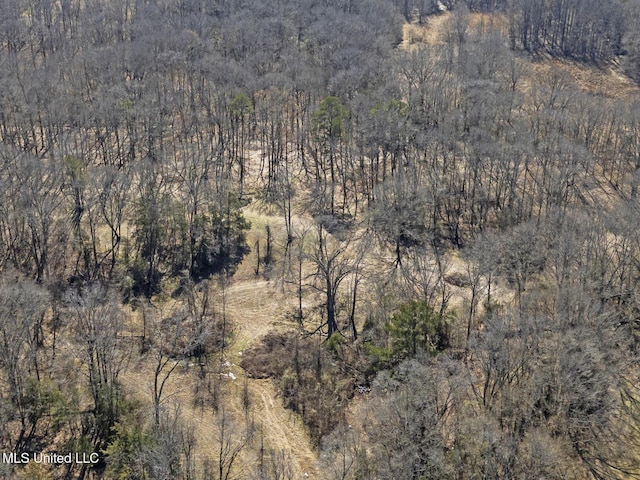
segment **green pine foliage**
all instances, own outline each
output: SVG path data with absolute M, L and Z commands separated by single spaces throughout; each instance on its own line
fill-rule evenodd
M 448 316 L 442 315 L 424 300 L 414 300 L 401 306 L 384 325 L 384 330 L 389 338 L 386 346 L 377 346 L 371 343 L 366 343 L 366 349 L 372 360 L 372 373 L 388 368 L 392 368 L 403 360 L 413 358 L 420 354 L 436 355 L 449 347 Z

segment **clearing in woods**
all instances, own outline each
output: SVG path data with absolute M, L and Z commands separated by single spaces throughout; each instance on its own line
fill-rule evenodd
M 317 453 L 311 445 L 309 437 L 299 416 L 284 408 L 271 380 L 247 378 L 239 365 L 243 350 L 257 344 L 268 332 L 293 330 L 298 327 L 288 314 L 295 308 L 295 295 L 285 291 L 274 282 L 255 276 L 256 254 L 254 246 L 258 240 L 264 246 L 265 226 L 269 224 L 275 243 L 286 237 L 283 217 L 263 213 L 252 206 L 245 209 L 245 215 L 252 225 L 247 241 L 252 250 L 244 259 L 224 290 L 226 315 L 233 329 L 233 339 L 225 353 L 226 376 L 222 377 L 228 391 L 223 401 L 238 419 L 242 413 L 242 393 L 245 383 L 249 392 L 254 416 L 260 430 L 253 445 L 240 456 L 236 474 L 250 475 L 255 463 L 261 437 L 265 447 L 284 454 L 291 462 L 294 478 L 300 478 L 305 474 L 318 479 Z M 194 367 L 178 369 L 169 381 L 165 398 L 167 404 L 180 404 L 180 414 L 193 428 L 197 440 L 196 457 L 216 459 L 216 435 L 217 427 L 215 417 L 210 409 L 194 406 L 193 393 L 199 379 Z M 619 99 L 638 94 L 638 87 L 626 77 L 613 68 L 603 70 L 566 61 L 540 58 L 535 61 L 520 58 L 521 62 L 526 65 L 527 76 L 545 73 L 553 68 L 570 74 L 585 91 Z M 405 51 L 423 45 L 436 46 L 445 44 L 447 30 L 452 13 L 446 12 L 426 19 L 423 24 L 407 23 L 403 29 L 404 38 L 399 48 Z M 131 365 L 123 379 L 124 387 L 143 398 L 151 399 L 153 366 L 150 360 L 139 360 Z M 474 13 L 470 23 L 470 29 L 484 19 Z M 247 169 L 257 168 L 258 158 L 251 158 Z M 296 216 L 293 224 L 304 224 L 308 221 Z M 457 264 L 451 270 L 463 269 L 463 265 Z M 460 291 L 458 301 L 466 294 Z
M 251 415 L 256 423 L 257 431 L 252 445 L 247 446 L 239 457 L 233 471 L 241 476 L 251 476 L 257 461 L 256 452 L 262 443 L 266 449 L 279 453 L 289 460 L 294 478 L 300 478 L 306 473 L 312 478 L 316 478 L 316 467 L 317 457 L 301 419 L 297 414 L 285 409 L 273 385 L 271 380 L 247 378 L 242 369 L 238 365 L 244 350 L 257 343 L 269 332 L 294 330 L 297 325 L 294 321 L 287 320 L 286 315 L 292 299 L 272 282 L 254 277 L 255 252 L 246 256 L 228 285 L 223 289 L 216 287 L 217 315 L 225 315 L 232 329 L 232 339 L 221 362 L 219 356 L 210 358 L 210 362 L 222 364 L 221 374 L 224 408 L 241 423 L 243 414 L 242 396 L 245 383 L 248 390 L 251 407 Z M 194 404 L 194 393 L 202 381 L 198 375 L 198 367 L 185 364 L 176 370 L 169 379 L 163 397 L 163 406 L 169 411 L 179 406 L 179 415 L 192 430 L 196 439 L 195 455 L 196 459 L 217 462 L 218 434 L 218 424 L 212 408 L 202 407 Z M 151 401 L 153 388 L 153 358 L 144 357 L 130 363 L 130 367 L 122 378 L 124 387 L 143 401 Z M 249 210 L 245 213 L 252 223 L 249 239 L 261 233 L 255 231 L 264 223 L 272 226 L 276 238 L 285 237 L 281 218 L 272 217 Z M 224 294 L 224 306 L 222 312 L 222 298 Z

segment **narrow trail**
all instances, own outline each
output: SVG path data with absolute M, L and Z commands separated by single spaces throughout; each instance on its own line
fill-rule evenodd
M 231 320 L 234 327 L 234 339 L 226 356 L 233 365 L 238 363 L 244 350 L 255 344 L 269 332 L 295 329 L 295 323 L 284 319 L 289 301 L 285 296 L 273 283 L 262 280 L 245 280 L 231 285 L 226 292 L 226 313 Z M 291 460 L 295 478 L 301 478 L 306 472 L 311 479 L 317 476 L 315 469 L 316 457 L 300 417 L 296 414 L 284 408 L 271 380 L 246 378 L 247 384 L 250 394 L 255 419 L 259 422 L 265 447 L 282 452 Z M 231 368 L 240 386 L 245 380 L 246 376 L 242 369 L 235 365 Z
M 316 470 L 317 455 L 313 448 L 300 416 L 284 408 L 272 380 L 248 378 L 239 365 L 244 351 L 256 344 L 271 331 L 284 332 L 294 330 L 298 324 L 287 316 L 296 301 L 276 283 L 254 275 L 255 252 L 251 252 L 238 267 L 237 271 L 225 287 L 215 286 L 216 315 L 224 314 L 232 329 L 232 339 L 224 353 L 224 358 L 212 357 L 208 368 L 220 379 L 225 409 L 232 414 L 239 424 L 243 424 L 243 391 L 246 383 L 251 406 L 250 416 L 256 423 L 257 431 L 252 442 L 238 458 L 234 471 L 236 478 L 251 478 L 255 471 L 260 445 L 289 461 L 293 478 L 321 478 Z M 178 412 L 182 423 L 191 428 L 196 439 L 195 458 L 200 466 L 205 461 L 216 461 L 218 444 L 218 420 L 211 404 L 211 395 L 199 374 L 197 365 L 182 361 L 167 382 L 162 404 L 169 414 Z M 153 388 L 154 357 L 150 353 L 140 358 L 137 344 L 132 346 L 132 358 L 120 378 L 126 391 L 151 407 Z M 253 228 L 249 235 L 256 237 L 262 233 L 262 224 L 272 224 L 274 236 L 282 237 L 284 229 L 279 218 L 251 212 Z M 165 303 L 159 309 L 169 311 L 171 304 Z M 196 403 L 196 399 L 204 400 L 204 405 Z
M 236 355 L 270 332 L 274 327 L 275 320 L 282 311 L 281 304 L 276 300 L 280 296 L 274 286 L 265 280 L 243 281 L 231 285 L 226 292 L 226 314 L 232 318 L 234 342 L 229 352 L 230 355 Z
M 246 380 L 251 404 L 251 414 L 258 428 L 258 437 L 254 440 L 253 449 L 262 442 L 266 449 L 282 453 L 289 459 L 294 478 L 319 478 L 316 469 L 317 458 L 300 417 L 284 407 L 271 380 L 247 378 L 243 370 L 238 365 L 244 350 L 259 341 L 263 336 L 272 331 L 291 330 L 296 324 L 283 318 L 288 303 L 285 295 L 270 282 L 256 279 L 233 282 L 225 290 L 226 314 L 233 327 L 233 339 L 225 354 L 221 379 L 225 393 L 223 401 L 228 411 L 235 412 L 235 416 L 242 416 L 242 390 Z M 172 374 L 167 383 L 162 404 L 169 414 L 178 412 L 184 424 L 192 428 L 197 442 L 194 456 L 200 461 L 216 459 L 217 434 L 218 428 L 217 419 L 211 406 L 201 407 L 194 405 L 195 392 L 202 381 L 197 374 L 197 367 L 184 362 Z M 139 357 L 135 354 L 121 378 L 124 389 L 146 403 L 151 401 L 153 389 L 154 356 Z M 235 471 L 242 478 L 250 478 L 256 459 L 255 452 L 248 450 L 241 455 Z M 209 360 L 219 363 L 219 358 Z
M 310 446 L 309 439 L 299 416 L 284 408 L 276 393 L 271 380 L 249 379 L 249 387 L 252 394 L 256 413 L 261 422 L 265 445 L 272 449 L 282 451 L 292 463 L 292 469 L 296 478 L 302 478 L 306 472 L 310 478 L 319 478 L 316 469 L 316 456 Z

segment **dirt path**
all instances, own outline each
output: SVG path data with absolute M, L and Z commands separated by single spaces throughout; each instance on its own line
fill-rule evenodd
M 251 405 L 251 416 L 259 429 L 252 443 L 239 457 L 234 470 L 236 478 L 252 478 L 260 445 L 288 460 L 294 478 L 321 478 L 316 470 L 317 455 L 312 447 L 301 418 L 284 407 L 271 380 L 247 378 L 239 365 L 243 352 L 271 331 L 288 331 L 296 328 L 296 322 L 287 318 L 295 300 L 274 282 L 254 276 L 255 252 L 251 251 L 224 288 L 219 283 L 214 287 L 217 315 L 225 314 L 232 328 L 232 340 L 221 361 L 219 356 L 209 360 L 210 375 L 219 375 L 221 387 L 224 392 L 223 402 L 227 411 L 241 424 L 243 416 L 243 391 L 246 382 Z M 163 407 L 172 414 L 178 409 L 182 424 L 192 429 L 196 439 L 195 457 L 198 464 L 216 459 L 218 420 L 209 401 L 211 396 L 199 375 L 197 365 L 182 362 L 168 380 L 163 397 Z M 125 390 L 151 408 L 153 385 L 154 358 L 151 352 L 144 357 L 138 357 L 138 344 L 132 344 L 132 358 L 121 378 Z M 275 238 L 283 238 L 284 226 L 281 218 L 251 211 L 252 230 L 249 234 L 253 241 L 264 234 L 264 225 L 271 225 Z M 164 314 L 170 310 L 171 300 L 158 306 Z M 204 400 L 205 407 L 196 405 L 196 398 Z
M 316 470 L 316 455 L 310 447 L 309 439 L 299 416 L 288 410 L 284 409 L 280 400 L 277 396 L 271 380 L 249 379 L 250 390 L 256 403 L 255 408 L 256 413 L 261 422 L 266 445 L 272 449 L 282 451 L 291 460 L 292 468 L 295 478 L 302 478 L 305 473 L 311 478 L 320 478 Z
M 285 295 L 276 288 L 273 283 L 263 280 L 243 280 L 230 284 L 224 294 L 226 298 L 226 314 L 234 328 L 233 340 L 226 353 L 221 376 L 222 386 L 225 392 L 224 401 L 225 407 L 237 417 L 242 415 L 242 393 L 245 380 L 244 371 L 238 366 L 243 351 L 272 330 L 292 329 L 296 325 L 282 318 L 287 304 Z M 317 458 L 301 420 L 299 416 L 284 408 L 271 380 L 246 378 L 253 416 L 257 424 L 265 448 L 282 453 L 288 458 L 295 478 L 317 478 L 316 465 Z M 184 362 L 174 371 L 166 385 L 163 406 L 172 414 L 177 407 L 183 423 L 193 429 L 197 442 L 195 453 L 198 463 L 216 458 L 217 432 L 217 420 L 211 407 L 199 407 L 194 405 L 195 392 L 201 380 L 198 376 L 197 367 Z M 140 358 L 135 355 L 121 379 L 125 390 L 146 403 L 152 402 L 154 357 L 150 355 Z M 242 477 L 252 474 L 257 453 L 248 449 L 240 457 L 235 471 Z M 261 442 L 256 439 L 253 448 Z M 220 359 L 211 359 L 212 363 Z
M 295 323 L 285 319 L 289 299 L 273 283 L 263 280 L 243 280 L 230 286 L 226 294 L 226 312 L 234 327 L 234 340 L 226 356 L 233 365 L 232 372 L 238 378 L 234 381 L 240 385 L 245 381 L 245 375 L 241 368 L 237 367 L 243 351 L 257 342 L 269 332 L 295 329 Z M 253 405 L 255 417 L 261 426 L 265 447 L 282 452 L 291 460 L 295 478 L 302 478 L 306 472 L 310 478 L 317 478 L 315 469 L 316 455 L 311 447 L 308 436 L 299 416 L 284 408 L 271 380 L 249 379 L 247 383 Z
M 278 315 L 283 313 L 282 303 L 276 300 L 281 296 L 274 286 L 268 281 L 261 280 L 257 281 L 244 281 L 231 285 L 226 293 L 226 312 L 232 319 L 234 331 L 234 341 L 229 352 L 229 356 L 236 356 L 264 336 L 273 329 Z

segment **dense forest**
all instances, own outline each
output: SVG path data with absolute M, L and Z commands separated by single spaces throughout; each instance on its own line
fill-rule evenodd
M 0 3 L 0 437 L 0 478 L 289 480 L 304 477 L 340 479 L 640 479 L 640 1 L 634 0 L 5 0 Z M 93 461 L 50 463 L 14 461 L 44 452 L 83 454 Z

